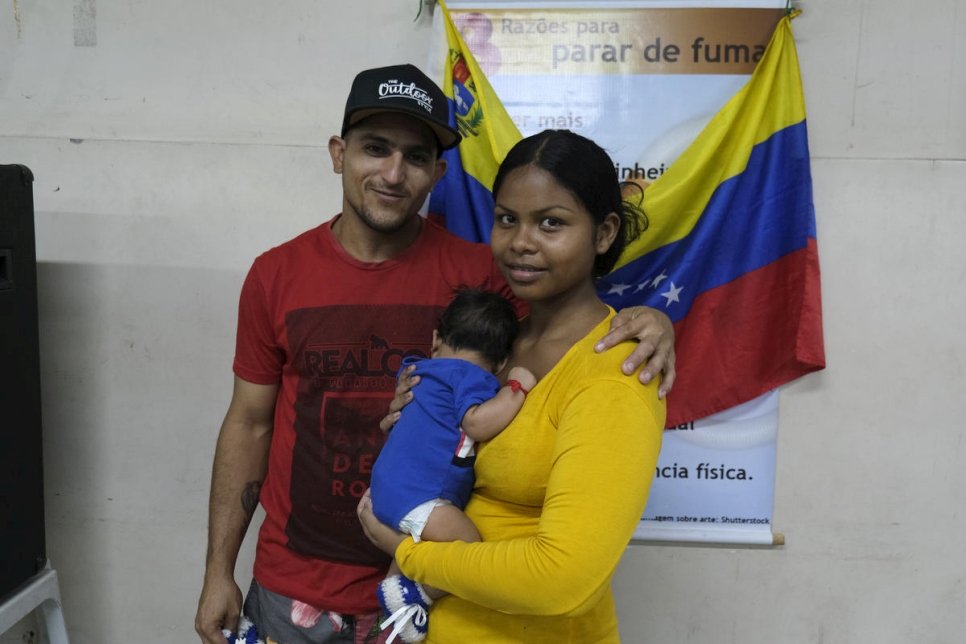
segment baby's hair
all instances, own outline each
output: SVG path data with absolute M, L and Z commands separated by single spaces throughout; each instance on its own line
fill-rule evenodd
M 441 316 L 437 330 L 441 340 L 453 349 L 466 349 L 478 352 L 496 367 L 509 356 L 519 329 L 516 310 L 510 302 L 501 295 L 481 289 L 463 286 L 457 289 L 453 298 Z

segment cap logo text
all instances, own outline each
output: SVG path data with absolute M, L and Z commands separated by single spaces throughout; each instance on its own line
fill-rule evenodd
M 414 83 L 405 84 L 401 83 L 397 80 L 391 80 L 380 84 L 378 88 L 379 99 L 398 97 L 408 98 L 414 100 L 417 104 L 428 112 L 432 114 L 432 105 L 433 99 L 427 92 L 420 88 Z

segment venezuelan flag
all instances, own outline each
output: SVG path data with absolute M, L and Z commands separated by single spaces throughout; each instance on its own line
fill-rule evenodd
M 779 22 L 766 51 L 747 84 L 722 109 L 666 172 L 642 193 L 650 227 L 623 255 L 616 270 L 598 282 L 599 294 L 616 308 L 642 303 L 668 313 L 675 325 L 678 378 L 669 400 L 667 426 L 680 424 L 740 404 L 825 365 L 820 294 L 820 279 L 804 103 L 790 15 Z
M 489 243 L 493 219 L 494 203 L 491 190 L 499 165 L 511 147 L 522 138 L 520 133 L 496 95 L 455 25 L 444 3 L 440 0 L 448 47 L 442 88 L 449 100 L 450 124 L 457 128 L 464 138 L 458 147 L 443 153 L 448 165 L 446 173 L 430 195 L 429 213 L 443 215 L 447 229 L 461 237 L 472 241 Z

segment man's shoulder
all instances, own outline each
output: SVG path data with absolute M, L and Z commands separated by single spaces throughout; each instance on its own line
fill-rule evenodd
M 318 254 L 325 248 L 324 239 L 330 224 L 327 222 L 305 231 L 288 240 L 281 243 L 263 252 L 256 258 L 255 263 L 276 263 L 291 258 L 296 258 L 307 252 Z

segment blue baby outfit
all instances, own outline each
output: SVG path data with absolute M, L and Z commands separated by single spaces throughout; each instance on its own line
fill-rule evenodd
M 446 358 L 428 359 L 412 356 L 403 360 L 401 370 L 410 364 L 416 364 L 415 372 L 422 379 L 413 391 L 414 399 L 404 408 L 401 416 L 393 428 L 374 466 L 371 481 L 371 491 L 374 514 L 385 524 L 396 527 L 407 513 L 422 503 L 439 498 L 447 500 L 462 509 L 466 505 L 473 487 L 474 442 L 461 431 L 460 422 L 469 408 L 493 397 L 500 388 L 499 380 L 488 371 L 465 360 Z

